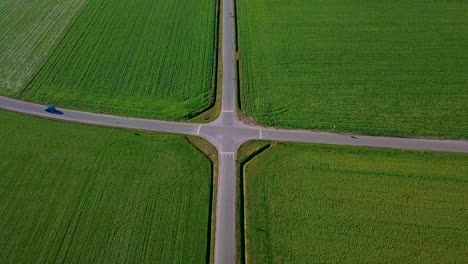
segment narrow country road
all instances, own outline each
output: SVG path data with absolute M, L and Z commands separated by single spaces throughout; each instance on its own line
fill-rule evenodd
M 64 109 L 60 108 L 63 114 L 58 115 L 45 112 L 42 105 L 17 100 L 4 97 L 0 97 L 0 108 L 31 115 L 61 120 L 97 125 L 145 130 L 190 135 L 198 135 L 210 141 L 217 149 L 219 153 L 219 163 L 217 205 L 216 214 L 215 249 L 214 255 L 216 264 L 228 264 L 236 262 L 236 161 L 238 148 L 244 141 L 260 139 L 265 140 L 360 146 L 379 147 L 403 149 L 468 153 L 468 141 L 460 140 L 440 140 L 350 135 L 300 130 L 292 130 L 268 128 L 246 125 L 239 121 L 236 110 L 236 97 L 237 91 L 235 45 L 235 24 L 233 0 L 224 0 L 222 8 L 223 17 L 222 26 L 222 61 L 223 65 L 222 88 L 222 111 L 217 120 L 207 124 L 200 124 L 177 122 L 173 122 L 115 116 Z
M 304 130 L 297 130 L 266 128 L 245 125 L 236 118 L 236 113 L 223 112 L 218 119 L 211 123 L 201 124 L 163 121 L 147 119 L 124 117 L 71 110 L 61 108 L 62 115 L 51 114 L 43 111 L 43 105 L 36 104 L 0 96 L 0 109 L 3 109 L 35 116 L 87 124 L 162 132 L 190 135 L 198 135 L 208 140 L 222 152 L 235 152 L 240 144 L 246 141 L 258 139 L 266 140 L 326 144 L 360 146 L 392 148 L 402 149 L 468 153 L 468 141 L 462 140 L 447 140 L 412 138 L 404 138 L 377 136 L 369 136 L 320 132 L 315 132 Z

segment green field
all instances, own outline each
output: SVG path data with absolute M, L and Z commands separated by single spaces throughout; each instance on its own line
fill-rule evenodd
M 263 125 L 375 134 L 432 136 L 454 138 L 468 138 L 468 2 L 463 0 L 402 0 L 392 1 L 308 0 L 286 1 L 260 0 L 254 1 L 238 0 L 239 50 L 242 106 L 244 111 Z
M 2 0 L 0 3 L 0 94 L 7 95 L 14 95 L 20 92 L 34 76 L 47 59 L 65 33 L 67 27 L 81 8 L 89 1 L 87 0 Z
M 204 1 L 120 0 L 96 0 L 87 2 L 65 35 L 32 81 L 13 96 L 32 101 L 97 112 L 165 119 L 179 119 L 190 118 L 211 105 L 214 99 L 214 89 L 212 84 L 215 42 L 215 0 Z M 30 24 L 24 31 L 33 31 L 42 23 Z M 35 50 L 39 48 L 32 42 L 28 49 Z M 16 32 L 5 32 L 6 36 L 14 35 Z M 6 9 L 7 16 L 12 12 Z M 20 61 L 12 64 L 22 65 Z M 6 1 L 11 4 L 16 1 Z M 24 42 L 29 40 L 23 37 Z
M 296 144 L 279 144 L 260 154 L 245 165 L 246 219 L 246 252 L 248 263 L 468 263 L 468 236 L 468 155 L 428 152 L 415 152 L 396 150 L 335 146 Z
M 29 117 L 0 110 L 0 263 L 204 263 L 208 256 L 211 191 L 211 163 L 205 156 L 180 136 L 129 131 L 65 123 Z

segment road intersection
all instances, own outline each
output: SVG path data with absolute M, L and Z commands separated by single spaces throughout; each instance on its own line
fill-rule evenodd
M 249 140 L 265 140 L 359 146 L 394 148 L 403 149 L 468 153 L 468 141 L 458 140 L 444 140 L 351 135 L 301 130 L 294 130 L 270 128 L 244 124 L 239 119 L 237 113 L 237 81 L 235 47 L 235 28 L 234 5 L 233 0 L 224 0 L 222 8 L 223 15 L 222 28 L 222 60 L 223 64 L 222 81 L 222 94 L 221 115 L 214 121 L 207 124 L 184 123 L 125 117 L 85 112 L 59 108 L 64 114 L 56 115 L 44 112 L 41 105 L 17 100 L 4 97 L 0 97 L 0 108 L 32 115 L 54 119 L 104 126 L 127 128 L 199 136 L 206 139 L 215 146 L 219 154 L 219 166 L 216 217 L 215 246 L 215 263 L 222 264 L 236 263 L 236 166 L 237 152 L 240 145 Z

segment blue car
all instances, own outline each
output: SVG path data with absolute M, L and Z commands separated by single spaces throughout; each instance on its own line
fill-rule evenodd
M 55 107 L 56 106 L 46 106 L 44 109 L 44 111 L 51 113 L 55 113 L 57 111 Z

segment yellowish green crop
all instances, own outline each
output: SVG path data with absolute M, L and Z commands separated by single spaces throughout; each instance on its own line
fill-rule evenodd
M 278 144 L 251 160 L 245 167 L 245 204 L 246 255 L 249 263 L 447 263 L 466 263 L 468 246 L 468 155 L 351 147 L 296 144 Z
M 71 24 L 89 0 L 2 0 L 0 3 L 0 94 L 5 95 L 17 95 L 32 79 L 47 60 L 52 52 L 63 37 Z

